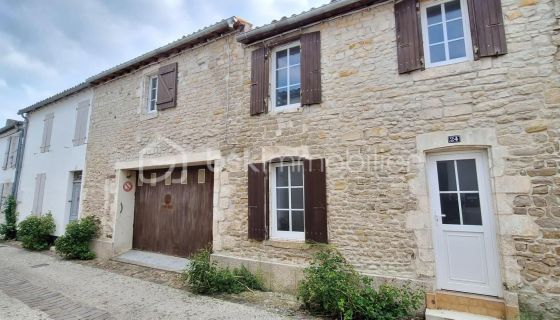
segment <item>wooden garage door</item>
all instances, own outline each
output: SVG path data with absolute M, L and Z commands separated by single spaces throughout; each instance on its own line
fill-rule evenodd
M 201 249 L 210 247 L 212 240 L 213 173 L 207 166 L 199 167 L 178 168 L 172 172 L 171 177 L 165 178 L 168 169 L 152 170 L 143 172 L 144 179 L 137 184 L 135 200 L 135 212 L 133 234 L 133 248 L 183 257 L 187 257 Z

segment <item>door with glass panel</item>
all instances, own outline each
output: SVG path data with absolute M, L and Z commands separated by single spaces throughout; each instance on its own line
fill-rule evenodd
M 500 277 L 498 269 L 498 258 L 496 246 L 487 162 L 484 152 L 443 154 L 429 157 L 429 188 L 434 227 L 434 244 L 436 260 L 437 284 L 439 289 L 449 290 L 496 296 L 500 294 L 499 289 Z

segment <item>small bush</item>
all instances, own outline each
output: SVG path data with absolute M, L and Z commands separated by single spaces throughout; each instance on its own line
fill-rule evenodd
M 183 279 L 189 286 L 193 292 L 200 294 L 239 293 L 249 290 L 263 290 L 262 280 L 248 271 L 244 266 L 232 269 L 218 267 L 216 263 L 210 261 L 210 252 L 207 250 L 203 250 L 191 257 L 189 266 L 183 275 Z
M 22 246 L 27 249 L 39 251 L 48 249 L 50 244 L 50 236 L 55 230 L 56 226 L 52 216 L 49 212 L 46 216 L 35 216 L 33 215 L 28 217 L 19 223 L 17 234 L 18 240 L 22 241 Z
M 0 225 L 0 235 L 6 240 L 16 239 L 17 233 L 17 219 L 16 206 L 16 202 L 13 196 L 9 196 L 6 201 L 3 209 L 3 213 L 5 216 L 5 224 Z
M 100 230 L 100 223 L 99 219 L 93 216 L 88 216 L 77 221 L 73 221 L 68 224 L 64 235 L 60 236 L 55 242 L 56 252 L 66 258 L 71 259 L 89 260 L 95 258 L 95 253 L 90 250 L 89 245 L 90 241 L 97 236 Z
M 399 287 L 388 284 L 382 284 L 376 291 L 371 279 L 360 275 L 342 256 L 338 251 L 332 248 L 325 248 L 316 253 L 310 266 L 304 270 L 305 277 L 300 284 L 298 290 L 298 297 L 303 303 L 304 308 L 313 313 L 345 319 L 365 319 L 388 320 L 405 319 L 413 316 L 422 303 L 424 294 L 419 290 L 413 290 L 408 286 Z

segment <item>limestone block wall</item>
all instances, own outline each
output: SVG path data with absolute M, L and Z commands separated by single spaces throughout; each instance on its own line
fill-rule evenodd
M 245 47 L 227 37 L 95 87 L 84 196 L 84 210 L 102 217 L 105 225 L 101 241 L 111 243 L 115 211 L 115 163 L 145 157 L 157 158 L 179 153 L 218 151 L 221 156 L 219 182 L 215 185 L 214 251 L 222 257 L 251 259 L 287 265 L 305 265 L 314 250 L 305 246 L 272 241 L 258 242 L 247 240 L 247 164 L 266 160 L 282 155 L 327 158 L 328 238 L 362 273 L 420 281 L 433 288 L 435 281 L 435 266 L 425 179 L 425 153 L 434 150 L 420 145 L 421 137 L 444 137 L 448 134 L 464 133 L 481 138 L 461 147 L 488 149 L 496 216 L 497 236 L 504 297 L 509 304 L 516 304 L 519 293 L 522 302 L 552 314 L 558 313 L 560 265 L 560 177 L 559 173 L 560 95 L 558 16 L 558 2 L 554 0 L 503 0 L 508 54 L 497 58 L 487 58 L 399 75 L 397 69 L 394 16 L 391 2 L 330 20 L 302 31 L 321 31 L 322 103 L 294 111 L 249 116 L 251 47 Z M 175 61 L 179 63 L 178 106 L 152 117 L 143 113 L 144 79 L 160 65 Z

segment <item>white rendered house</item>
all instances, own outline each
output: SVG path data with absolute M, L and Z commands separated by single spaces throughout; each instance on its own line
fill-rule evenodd
M 9 119 L 6 123 L 4 127 L 0 128 L 0 153 L 0 166 L 0 209 L 3 209 L 7 197 L 14 194 L 13 190 L 17 175 L 18 169 L 18 162 L 20 154 L 20 144 L 22 136 L 23 126 L 23 122 Z M 0 223 L 4 223 L 4 215 L 0 213 Z
M 84 174 L 87 138 L 92 101 L 92 90 L 88 88 L 86 84 L 82 84 L 19 111 L 28 121 L 21 174 L 21 181 L 18 192 L 18 217 L 20 221 L 31 214 L 44 215 L 50 212 L 54 217 L 56 225 L 55 236 L 62 235 L 68 222 L 79 218 L 80 214 L 81 187 Z

